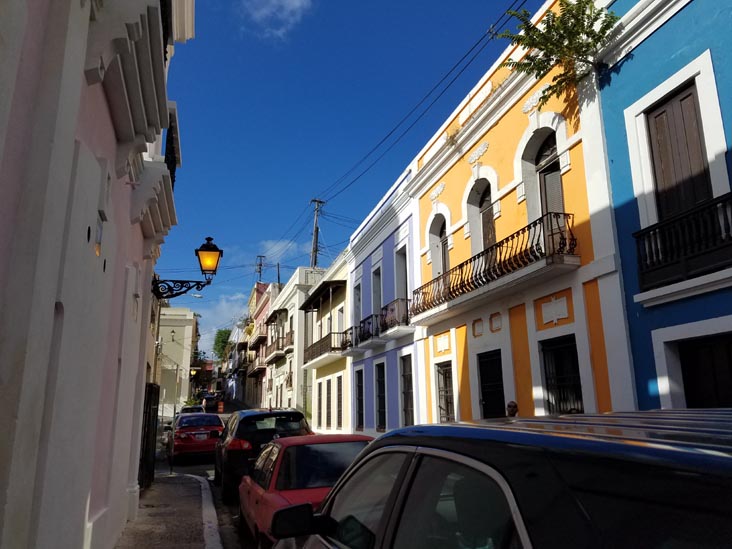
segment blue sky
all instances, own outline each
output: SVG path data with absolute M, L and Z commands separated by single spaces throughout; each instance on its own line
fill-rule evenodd
M 349 236 L 508 44 L 504 39 L 485 41 L 483 50 L 475 49 L 394 133 L 361 164 L 357 165 L 428 93 L 464 57 L 493 23 L 506 24 L 505 9 L 521 5 L 533 13 L 543 3 L 539 0 L 245 0 L 197 0 L 194 40 L 176 46 L 169 73 L 169 98 L 178 104 L 183 164 L 176 176 L 175 197 L 179 223 L 167 238 L 156 270 L 165 279 L 200 279 L 193 250 L 209 235 L 225 252 L 217 277 L 197 298 L 182 295 L 170 304 L 189 307 L 201 314 L 201 348 L 209 352 L 215 329 L 229 326 L 244 313 L 247 298 L 256 279 L 255 266 L 257 255 L 265 255 L 262 281 L 276 281 L 278 262 L 282 282 L 287 282 L 295 266 L 308 265 L 313 223 L 312 198 L 326 199 L 320 224 L 322 253 L 318 265 L 327 266 L 346 245 Z

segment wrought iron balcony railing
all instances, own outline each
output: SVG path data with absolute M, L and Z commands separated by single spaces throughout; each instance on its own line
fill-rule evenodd
M 363 343 L 379 336 L 381 332 L 382 318 L 380 314 L 375 314 L 367 317 L 360 322 L 359 330 L 360 334 L 359 340 L 359 344 Z
M 355 347 L 357 347 L 360 340 L 360 326 L 356 326 L 349 328 L 343 333 L 343 337 L 341 343 L 341 350 L 346 351 Z
M 533 222 L 427 283 L 414 291 L 411 309 L 411 314 L 416 315 L 480 288 L 484 287 L 506 275 L 517 271 L 541 260 L 561 255 L 573 255 L 577 244 L 576 239 L 572 231 L 573 214 L 565 213 L 547 213 Z
M 409 308 L 410 300 L 405 298 L 398 298 L 382 308 L 381 312 L 382 326 L 381 325 L 382 332 L 401 325 L 405 326 L 409 325 Z
M 283 344 L 284 350 L 288 352 L 293 350 L 294 348 L 294 331 L 290 331 L 285 334 Z
M 344 339 L 344 332 L 332 332 L 306 348 L 304 352 L 304 359 L 305 363 L 309 362 L 327 353 L 339 353 L 341 352 Z
M 689 279 L 720 270 L 732 265 L 732 193 L 728 193 L 697 206 L 683 213 L 643 229 L 633 234 L 636 240 L 640 290 L 644 291 Z

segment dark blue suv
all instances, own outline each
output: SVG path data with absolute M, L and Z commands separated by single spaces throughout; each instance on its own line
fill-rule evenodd
M 316 547 L 447 549 L 511 549 L 524 547 L 637 548 L 679 549 L 732 546 L 732 410 L 671 410 L 663 411 L 490 420 L 481 422 L 416 426 L 390 432 L 370 444 L 342 476 L 316 514 L 309 505 L 288 507 L 275 513 L 270 530 L 280 544 Z

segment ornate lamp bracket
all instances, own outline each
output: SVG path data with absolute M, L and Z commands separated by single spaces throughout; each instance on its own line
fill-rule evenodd
M 202 281 L 174 280 L 165 280 L 153 279 L 152 284 L 152 293 L 159 299 L 170 299 L 184 294 L 192 290 L 201 291 L 203 288 L 211 283 L 210 279 Z

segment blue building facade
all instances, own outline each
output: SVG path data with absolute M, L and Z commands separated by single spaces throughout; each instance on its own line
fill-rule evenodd
M 412 268 L 414 255 L 412 203 L 402 189 L 409 179 L 409 170 L 392 187 L 351 237 L 348 286 L 351 327 L 347 333 L 347 347 L 345 354 L 351 355 L 351 414 L 354 431 L 373 435 L 402 426 L 417 423 L 420 419 L 420 398 L 417 391 L 419 374 L 414 339 L 416 328 L 409 323 L 409 307 L 411 293 L 416 286 L 416 269 Z
M 728 0 L 671 0 L 654 3 L 619 0 L 608 5 L 621 18 L 619 39 L 603 54 L 611 70 L 599 87 L 612 198 L 639 409 L 660 408 L 732 406 L 732 197 L 730 193 L 732 109 L 732 32 L 732 2 Z

